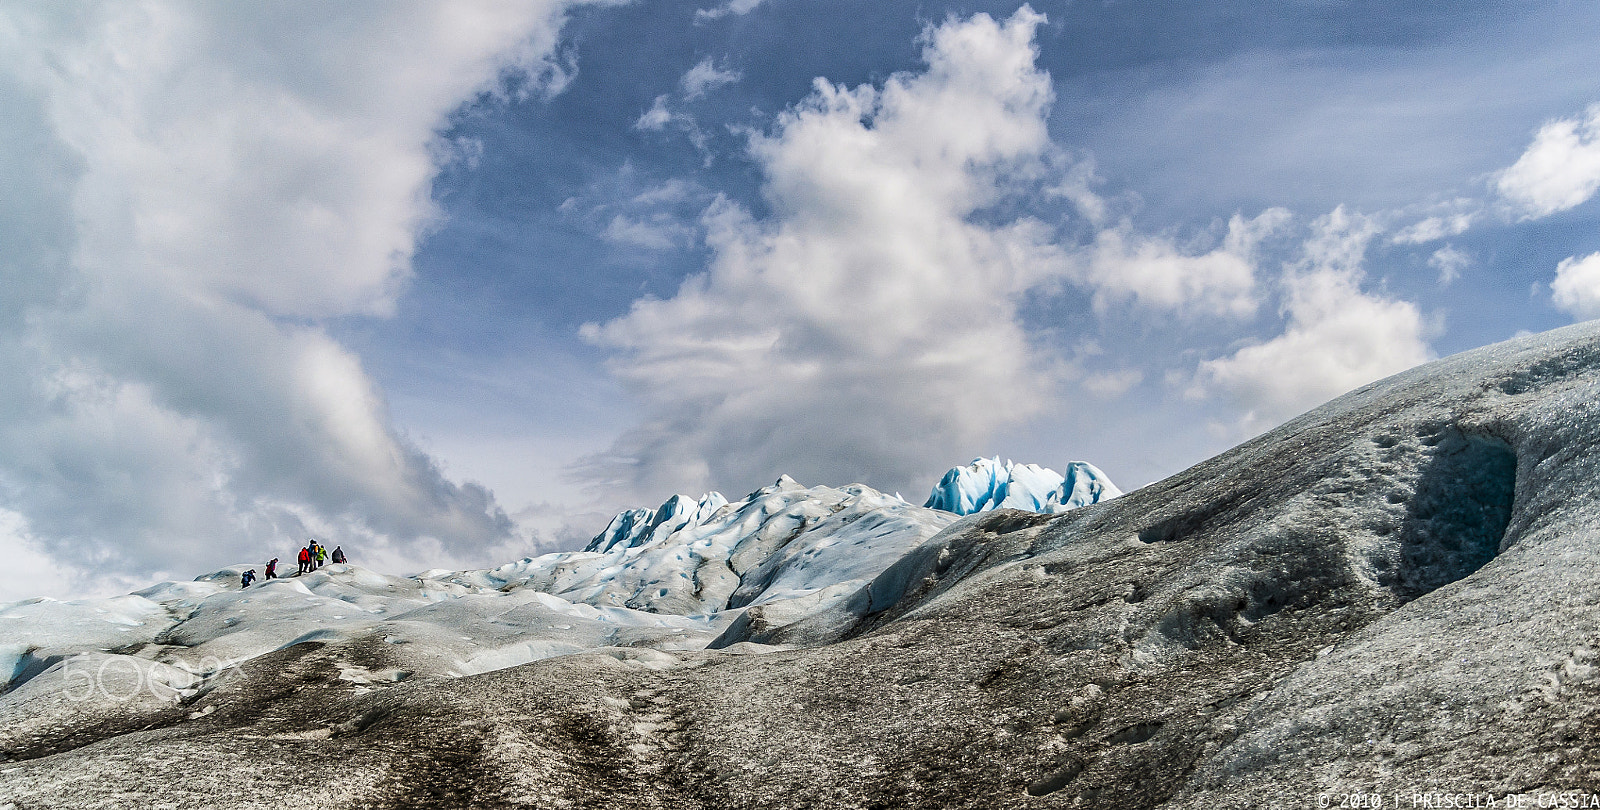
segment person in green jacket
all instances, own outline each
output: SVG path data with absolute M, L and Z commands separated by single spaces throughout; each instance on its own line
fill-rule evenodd
M 319 543 L 315 547 L 315 551 L 316 567 L 319 568 L 325 564 L 327 557 L 327 549 Z

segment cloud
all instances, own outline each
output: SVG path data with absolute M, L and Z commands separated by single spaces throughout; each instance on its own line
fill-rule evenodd
M 686 100 L 693 100 L 702 97 L 711 89 L 738 81 L 741 75 L 736 71 L 719 67 L 708 56 L 684 74 L 680 81 Z
M 1048 195 L 1067 199 L 1094 227 L 1103 227 L 1109 221 L 1113 203 L 1121 200 L 1108 200 L 1094 189 L 1105 181 L 1097 175 L 1095 162 L 1092 155 L 1083 155 L 1069 165 L 1056 184 L 1046 189 Z M 1137 195 L 1126 195 L 1128 201 L 1135 200 Z
M 991 432 L 1037 412 L 1051 399 L 1052 383 L 1017 319 L 1017 297 L 1059 276 L 1063 268 L 1041 225 L 1025 218 L 989 224 L 972 215 L 1001 200 L 1008 176 L 1033 166 L 1049 147 L 1045 124 L 1052 93 L 1048 76 L 1034 65 L 1033 32 L 1044 18 L 1025 7 L 1003 22 L 981 14 L 926 31 L 923 72 L 895 74 L 881 86 L 847 89 L 819 79 L 807 100 L 780 116 L 770 134 L 752 136 L 749 153 L 763 171 L 770 218 L 760 220 L 724 198 L 704 215 L 712 258 L 705 272 L 687 279 L 673 298 L 636 300 L 628 314 L 584 329 L 584 337 L 615 352 L 609 367 L 643 402 L 647 418 L 587 469 L 597 480 L 624 484 L 647 499 L 670 491 L 757 487 L 784 472 L 817 483 L 862 480 L 880 488 L 909 490 L 922 477 L 976 451 Z
M 1576 207 L 1591 198 L 1600 188 L 1600 104 L 1590 106 L 1581 117 L 1551 121 L 1539 129 L 1532 143 L 1515 164 L 1501 172 L 1496 179 L 1496 189 L 1508 200 L 1520 208 L 1525 218 L 1538 218 Z
M 1553 302 L 1557 308 L 1579 320 L 1586 320 L 1600 317 L 1600 252 L 1581 257 L 1571 257 L 1564 260 L 1558 265 L 1555 278 L 1551 285 Z
M 673 179 L 642 191 L 634 195 L 630 202 L 635 205 L 646 206 L 683 203 L 696 197 L 701 191 L 682 180 L 678 179 Z
M 1084 378 L 1082 386 L 1093 395 L 1105 399 L 1113 399 L 1120 396 L 1144 380 L 1144 373 L 1137 369 L 1124 369 L 1116 371 L 1093 373 Z
M 1477 211 L 1443 216 L 1430 216 L 1400 230 L 1392 237 L 1392 241 L 1398 244 L 1422 244 L 1458 235 L 1468 230 L 1476 219 Z
M 154 0 L 0 11 L 0 179 L 24 206 L 0 207 L 0 263 L 8 277 L 0 306 L 0 506 L 20 516 L 37 550 L 64 564 L 130 575 L 222 564 L 281 552 L 311 532 L 400 561 L 419 548 L 457 556 L 511 534 L 511 523 L 484 488 L 451 481 L 391 425 L 383 396 L 356 358 L 323 328 L 329 318 L 388 314 L 408 279 L 419 234 L 435 216 L 428 194 L 437 163 L 466 145 L 438 145 L 434 134 L 447 114 L 472 98 L 512 86 L 539 92 L 571 74 L 554 55 L 563 2 L 348 3 L 309 12 L 259 4 L 231 6 Z
M 568 198 L 558 208 L 578 225 L 619 246 L 642 248 L 649 251 L 661 251 L 696 247 L 700 238 L 702 212 L 717 196 L 696 182 L 674 179 L 659 183 L 644 175 L 630 162 L 626 162 L 615 172 L 597 179 L 579 196 Z M 606 376 L 601 369 L 595 368 L 594 373 Z
M 730 15 L 738 16 L 747 14 L 762 4 L 763 0 L 730 0 L 726 4 L 709 9 L 698 9 L 695 16 L 697 21 L 706 21 L 713 20 Z
M 656 97 L 651 108 L 640 115 L 633 125 L 634 129 L 641 131 L 662 131 L 673 119 L 673 114 L 666 108 L 667 95 L 663 94 Z
M 683 132 L 694 146 L 702 155 L 706 166 L 710 165 L 712 157 L 708 149 L 709 137 L 699 126 L 692 115 L 672 110 L 667 106 L 668 94 L 656 96 L 651 108 L 640 115 L 633 125 L 634 130 L 648 132 L 662 132 L 670 125 Z
M 1251 220 L 1236 214 L 1229 222 L 1227 234 L 1217 248 L 1203 253 L 1185 253 L 1166 238 L 1135 235 L 1129 222 L 1099 231 L 1092 248 L 1079 259 L 1078 279 L 1095 289 L 1095 305 L 1102 309 L 1116 301 L 1129 300 L 1141 306 L 1169 311 L 1190 310 L 1241 317 L 1256 311 L 1254 263 L 1257 245 L 1291 219 L 1287 210 L 1271 208 Z
M 602 235 L 609 241 L 641 247 L 653 250 L 667 250 L 675 248 L 692 236 L 692 231 L 665 214 L 654 216 L 647 221 L 628 217 L 617 214 L 610 221 Z
M 1438 283 L 1442 285 L 1449 285 L 1459 278 L 1461 270 L 1472 264 L 1472 257 L 1448 244 L 1432 253 L 1428 264 L 1438 272 Z
M 1274 339 L 1242 348 L 1230 356 L 1201 363 L 1196 396 L 1211 390 L 1223 392 L 1247 411 L 1239 427 L 1249 434 L 1263 430 L 1345 391 L 1433 359 L 1426 341 L 1427 325 L 1415 305 L 1362 292 L 1362 265 L 1367 245 L 1379 231 L 1374 221 L 1339 208 L 1314 223 L 1312 238 L 1306 242 L 1302 260 L 1286 271 L 1284 312 L 1288 321 L 1285 331 Z
M 64 594 L 83 590 L 81 583 L 74 581 L 73 569 L 65 568 L 41 551 L 36 540 L 30 536 L 25 518 L 19 513 L 0 508 L 0 549 L 4 549 L 6 564 L 0 567 L 0 604 L 45 594 Z

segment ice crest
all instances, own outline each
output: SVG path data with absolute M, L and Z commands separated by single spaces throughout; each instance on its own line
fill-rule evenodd
M 952 467 L 933 489 L 923 507 L 966 515 L 1001 508 L 1010 508 L 1046 514 L 1053 514 L 1111 499 L 1123 494 L 1100 469 L 1086 462 L 1076 461 L 1068 463 L 1065 474 L 1033 464 L 1017 464 L 997 458 L 978 458 L 966 467 Z

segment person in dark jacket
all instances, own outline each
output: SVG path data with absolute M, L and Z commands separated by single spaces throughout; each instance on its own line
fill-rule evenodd
M 336 564 L 343 564 L 347 562 L 347 559 L 340 546 L 336 546 L 331 555 L 331 561 Z
M 242 583 L 241 588 L 248 588 L 256 578 L 256 574 L 253 568 L 242 573 L 241 580 Z

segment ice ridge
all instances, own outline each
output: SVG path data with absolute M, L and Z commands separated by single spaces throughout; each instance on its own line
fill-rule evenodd
M 1100 469 L 1086 462 L 1074 461 L 1067 465 L 1065 474 L 1033 464 L 1019 464 L 996 457 L 992 459 L 978 458 L 967 466 L 951 468 L 933 489 L 923 507 L 966 515 L 998 508 L 1013 508 L 1040 513 L 1053 514 L 1114 498 L 1122 493 Z

